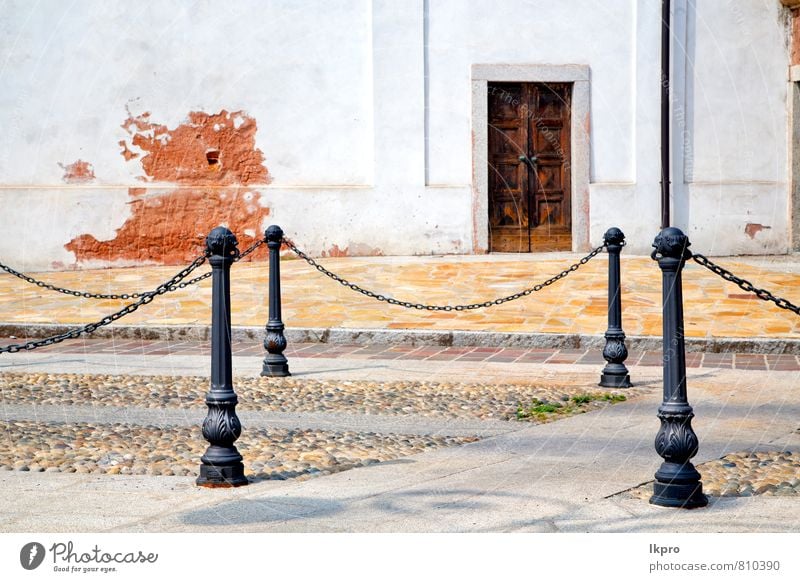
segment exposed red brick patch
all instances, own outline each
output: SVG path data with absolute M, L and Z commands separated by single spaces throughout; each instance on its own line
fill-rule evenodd
M 121 140 L 117 143 L 124 149 L 119 153 L 124 157 L 126 161 L 129 161 L 138 157 L 140 155 L 129 150 L 126 140 Z
M 760 224 L 754 223 L 747 223 L 745 227 L 745 234 L 749 236 L 752 239 L 754 239 L 757 233 L 758 233 L 765 229 L 770 229 L 771 227 Z
M 171 130 L 167 126 L 151 122 L 149 112 L 135 117 L 130 114 L 121 127 L 131 135 L 131 146 L 137 147 L 147 153 L 140 160 L 146 181 L 170 182 L 188 185 L 232 185 L 265 184 L 271 181 L 264 163 L 263 153 L 255 147 L 256 121 L 241 111 L 231 112 L 224 110 L 214 115 L 198 111 L 190 112 L 187 121 Z M 123 155 L 131 151 L 127 143 L 123 140 Z
M 85 183 L 93 181 L 95 178 L 94 170 L 91 164 L 85 161 L 79 159 L 72 163 L 67 165 L 59 163 L 59 166 L 64 170 L 63 181 L 67 183 Z
M 800 64 L 800 9 L 791 9 L 791 39 L 790 62 L 791 65 L 795 65 Z
M 132 137 L 119 141 L 125 161 L 137 160 L 145 174 L 140 178 L 147 182 L 165 182 L 179 184 L 179 188 L 167 192 L 150 190 L 146 188 L 129 188 L 131 215 L 112 240 L 100 241 L 90 234 L 84 234 L 71 241 L 64 247 L 74 253 L 78 261 L 120 261 L 182 264 L 194 258 L 203 250 L 205 237 L 213 227 L 225 224 L 238 236 L 241 251 L 255 241 L 245 230 L 260 238 L 263 219 L 271 212 L 259 203 L 259 193 L 243 186 L 254 183 L 265 184 L 271 180 L 265 166 L 263 153 L 255 147 L 256 121 L 240 111 L 229 113 L 224 109 L 220 113 L 190 112 L 186 122 L 173 129 L 152 121 L 149 112 L 134 117 L 130 112 L 121 127 Z
M 350 248 L 346 247 L 344 249 L 340 249 L 338 245 L 334 244 L 328 251 L 323 250 L 321 254 L 322 257 L 329 257 L 334 258 L 343 257 L 347 257 L 349 249 Z
M 100 241 L 90 234 L 81 235 L 68 243 L 65 248 L 75 253 L 80 260 L 151 262 L 166 264 L 183 264 L 193 259 L 204 250 L 204 238 L 215 227 L 221 224 L 228 226 L 237 236 L 240 250 L 244 250 L 256 240 L 244 233 L 247 229 L 260 238 L 263 219 L 269 215 L 270 209 L 261 207 L 257 201 L 257 194 L 249 190 L 229 190 L 181 188 L 164 194 L 154 194 L 143 196 L 140 188 L 129 203 L 132 207 L 132 215 L 117 232 L 114 240 Z

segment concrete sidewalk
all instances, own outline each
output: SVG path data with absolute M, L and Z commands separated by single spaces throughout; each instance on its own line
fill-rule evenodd
M 628 491 L 650 480 L 660 462 L 652 443 L 659 424 L 654 414 L 661 399 L 658 369 L 635 366 L 630 372 L 646 390 L 627 402 L 542 425 L 515 424 L 511 431 L 470 444 L 447 448 L 304 481 L 261 481 L 236 490 L 196 489 L 191 478 L 0 472 L 0 500 L 7 509 L 0 523 L 2 531 L 216 531 L 224 523 L 227 531 L 391 531 L 395 532 L 514 531 L 637 532 L 796 531 L 800 513 L 797 497 L 712 498 L 709 508 L 687 511 L 657 508 Z M 701 443 L 696 465 L 735 451 L 790 449 L 800 447 L 800 380 L 795 372 L 700 369 L 689 370 L 689 395 L 697 416 L 693 423 Z M 359 368 L 386 380 L 417 375 L 442 380 L 480 377 L 482 381 L 557 377 L 564 382 L 592 386 L 598 377 L 594 365 L 501 364 L 493 366 L 435 361 L 414 362 L 349 360 L 343 357 L 296 359 L 292 362 L 299 376 L 350 379 Z M 39 370 L 58 363 L 17 359 L 16 370 Z M 185 373 L 200 364 L 187 355 L 173 363 L 175 373 Z M 241 358 L 237 369 L 246 374 L 258 369 L 260 358 Z M 105 371 L 115 371 L 113 357 L 107 356 Z M 147 359 L 164 356 L 141 356 L 141 366 L 149 368 Z

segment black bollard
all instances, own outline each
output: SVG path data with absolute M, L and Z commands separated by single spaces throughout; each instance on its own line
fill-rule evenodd
M 606 343 L 603 352 L 603 356 L 607 363 L 602 372 L 599 385 L 603 387 L 618 388 L 627 388 L 632 386 L 628 370 L 624 364 L 628 356 L 628 352 L 625 343 L 625 334 L 622 327 L 621 282 L 620 256 L 621 250 L 625 243 L 625 236 L 619 228 L 610 228 L 604 236 L 608 254 L 608 328 L 605 334 Z
M 236 236 L 226 227 L 217 227 L 211 231 L 206 240 L 212 272 L 213 290 L 212 295 L 211 362 L 211 388 L 206 397 L 208 412 L 202 426 L 202 434 L 210 444 L 206 452 L 201 458 L 200 475 L 196 481 L 197 485 L 207 487 L 234 487 L 248 484 L 240 454 L 234 444 L 241 434 L 242 428 L 235 411 L 238 400 L 232 385 L 230 274 L 231 265 L 239 254 Z
M 655 474 L 654 493 L 650 500 L 650 504 L 671 507 L 696 508 L 706 506 L 709 501 L 702 491 L 701 476 L 689 460 L 697 454 L 699 442 L 691 426 L 691 420 L 694 416 L 692 407 L 688 404 L 687 395 L 681 272 L 687 259 L 691 258 L 690 244 L 687 236 L 677 228 L 670 227 L 662 230 L 654 241 L 652 259 L 657 260 L 662 272 L 663 315 L 663 401 L 657 412 L 661 425 L 655 440 L 655 448 L 664 461 Z
M 288 345 L 284 333 L 285 327 L 281 318 L 280 262 L 280 250 L 284 233 L 278 225 L 270 225 L 265 232 L 265 236 L 269 250 L 269 317 L 266 326 L 266 333 L 264 343 L 264 347 L 268 352 L 263 362 L 261 376 L 282 377 L 290 376 L 287 358 L 282 354 Z

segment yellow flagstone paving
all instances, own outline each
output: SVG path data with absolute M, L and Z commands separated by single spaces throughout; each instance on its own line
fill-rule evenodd
M 321 275 L 304 262 L 287 256 L 282 262 L 283 318 L 288 327 L 330 327 L 602 334 L 607 326 L 607 258 L 602 254 L 572 274 L 537 293 L 509 303 L 475 311 L 435 312 L 411 310 L 376 302 Z M 571 265 L 580 256 L 563 253 L 527 256 L 500 255 L 478 256 L 333 258 L 320 259 L 320 263 L 349 280 L 395 299 L 434 304 L 469 304 L 505 296 L 545 280 Z M 691 261 L 684 271 L 685 326 L 688 337 L 800 338 L 800 316 L 750 295 Z M 123 301 L 87 299 L 55 294 L 5 274 L 0 277 L 0 322 L 82 324 L 95 321 L 127 303 Z M 622 255 L 624 329 L 628 335 L 661 335 L 661 273 L 652 259 Z M 44 273 L 35 276 L 53 284 L 83 291 L 118 293 L 150 290 L 173 275 L 180 267 L 140 267 Z M 162 296 L 119 321 L 123 325 L 176 325 L 209 324 L 210 318 L 211 284 L 209 280 Z M 738 257 L 719 258 L 718 263 L 755 284 L 800 305 L 800 258 L 793 256 L 764 258 Z M 232 322 L 234 326 L 262 326 L 267 318 L 267 262 L 235 264 L 232 276 Z M 203 265 L 196 275 L 209 269 Z

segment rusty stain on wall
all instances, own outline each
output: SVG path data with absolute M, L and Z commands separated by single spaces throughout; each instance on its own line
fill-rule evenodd
M 59 163 L 58 165 L 64 170 L 64 174 L 62 178 L 65 183 L 86 183 L 95 180 L 94 167 L 89 163 L 80 159 L 79 159 L 74 162 L 66 165 Z
M 761 224 L 753 223 L 747 223 L 744 230 L 745 234 L 750 237 L 748 238 L 754 239 L 757 233 L 761 232 L 763 230 L 772 228 L 770 226 L 766 226 Z
M 241 251 L 253 243 L 270 211 L 259 203 L 260 194 L 248 185 L 269 183 L 271 179 L 265 166 L 263 153 L 255 147 L 256 121 L 244 113 L 223 110 L 218 113 L 190 112 L 186 122 L 173 129 L 152 121 L 149 112 L 134 117 L 130 112 L 122 125 L 131 139 L 119 141 L 125 161 L 136 160 L 143 172 L 139 180 L 178 186 L 165 192 L 163 187 L 147 187 L 129 188 L 131 215 L 111 240 L 100 241 L 90 234 L 82 234 L 65 245 L 66 249 L 74 252 L 78 261 L 96 260 L 112 262 L 121 260 L 167 264 L 182 264 L 196 257 L 204 249 L 204 238 L 213 227 L 224 224 L 236 233 Z

